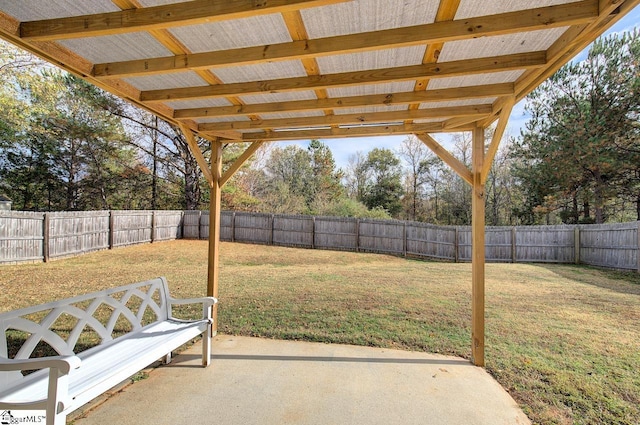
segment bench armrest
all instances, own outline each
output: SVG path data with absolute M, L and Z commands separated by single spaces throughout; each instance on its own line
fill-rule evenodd
M 201 298 L 181 299 L 169 298 L 169 303 L 173 305 L 174 304 L 178 305 L 191 304 L 196 304 L 201 303 L 206 305 L 211 306 L 217 303 L 219 301 L 213 297 L 203 297 Z
M 49 357 L 24 359 L 9 359 L 0 357 L 0 371 L 11 371 L 34 370 L 49 368 L 55 368 L 59 370 L 60 374 L 65 375 L 69 373 L 73 369 L 79 368 L 81 364 L 81 359 L 76 356 L 53 356 Z
M 203 319 L 207 319 L 211 322 L 211 307 L 219 301 L 213 297 L 207 297 L 184 299 L 177 299 L 169 297 L 168 299 L 169 307 L 170 312 L 173 305 L 201 304 L 202 304 L 203 310 Z M 170 317 L 173 318 L 171 315 L 170 313 Z

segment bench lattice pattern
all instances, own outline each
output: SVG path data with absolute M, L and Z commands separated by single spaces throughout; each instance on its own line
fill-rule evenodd
M 78 297 L 62 302 L 54 302 L 42 306 L 17 310 L 18 315 L 10 318 L 2 319 L 0 314 L 0 329 L 6 338 L 0 338 L 0 357 L 22 359 L 41 356 L 42 351 L 47 355 L 73 355 L 93 345 L 104 344 L 128 333 L 137 330 L 150 323 L 167 319 L 167 295 L 161 281 L 151 281 L 130 287 L 125 291 L 115 289 Z

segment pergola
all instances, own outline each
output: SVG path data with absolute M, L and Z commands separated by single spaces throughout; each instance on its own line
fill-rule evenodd
M 180 127 L 211 188 L 208 282 L 207 295 L 218 296 L 218 284 L 221 187 L 263 143 L 272 141 L 414 134 L 472 187 L 472 358 L 475 365 L 484 366 L 485 220 L 484 186 L 513 106 L 640 2 L 640 0 L 197 0 L 0 0 L 0 37 Z M 472 132 L 472 169 L 467 168 L 432 137 L 431 133 Z M 225 143 L 251 142 L 245 153 L 223 174 L 221 157 Z M 210 165 L 199 149 L 195 135 L 210 140 L 212 150 Z M 485 129 L 498 121 L 489 146 L 485 147 Z

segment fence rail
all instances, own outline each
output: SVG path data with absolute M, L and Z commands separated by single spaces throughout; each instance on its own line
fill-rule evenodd
M 399 221 L 236 212 L 224 211 L 221 217 L 220 239 L 227 241 L 320 249 L 369 252 L 457 262 L 471 261 L 471 228 L 467 226 L 438 226 L 424 223 Z M 127 245 L 174 239 L 207 239 L 209 234 L 209 211 L 97 211 L 93 212 L 36 213 L 20 212 L 0 212 L 0 264 L 27 261 L 41 261 Z M 640 271 L 640 222 L 618 224 L 594 225 L 486 227 L 486 258 L 488 262 L 578 263 L 610 268 Z

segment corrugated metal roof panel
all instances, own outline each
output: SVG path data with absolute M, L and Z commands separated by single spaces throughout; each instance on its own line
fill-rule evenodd
M 169 31 L 187 48 L 194 53 L 223 50 L 246 47 L 291 42 L 291 38 L 281 14 L 270 14 L 240 19 L 217 22 L 199 25 L 173 28 Z
M 172 52 L 165 47 L 147 32 L 136 32 L 116 35 L 62 40 L 59 43 L 90 61 L 94 63 L 101 63 L 125 61 L 158 57 L 164 57 L 173 56 Z
M 307 74 L 301 62 L 296 60 L 294 61 L 287 61 L 232 67 L 212 69 L 212 72 L 225 84 L 233 83 L 268 80 L 306 76 Z
M 425 53 L 425 46 L 412 46 L 407 47 L 338 55 L 319 57 L 317 60 L 321 74 L 331 74 L 372 69 L 381 69 L 421 64 Z
M 90 14 L 103 13 L 119 11 L 120 9 L 110 1 L 106 0 L 85 0 L 81 1 L 73 0 L 47 0 L 46 3 L 41 0 L 0 0 L 0 9 L 4 12 L 9 14 L 21 21 L 31 21 L 60 18 L 71 16 L 80 16 Z
M 175 88 L 182 88 L 194 86 L 208 86 L 209 84 L 194 72 L 190 71 L 188 72 L 184 72 L 149 76 L 131 77 L 123 80 L 140 90 L 157 90 Z
M 360 86 L 356 86 L 333 88 L 327 88 L 328 97 L 333 98 L 346 97 L 368 95 L 383 94 L 405 92 L 413 91 L 415 83 L 410 81 L 403 81 L 405 82 L 400 82 L 376 84 L 372 84 Z
M 257 104 L 281 102 L 304 100 L 309 100 L 318 99 L 314 91 L 299 91 L 297 92 L 269 93 L 253 95 L 248 95 L 240 96 L 240 99 L 246 104 Z
M 490 73 L 470 75 L 466 76 L 438 78 L 430 80 L 428 86 L 428 90 L 482 85 L 514 82 L 526 71 L 522 70 L 516 70 L 514 71 L 506 71 Z
M 455 19 L 463 19 L 471 17 L 489 15 L 529 9 L 533 7 L 542 7 L 569 3 L 580 0 L 538 0 L 534 2 L 530 0 L 462 0 L 455 16 Z
M 548 49 L 564 32 L 568 27 L 557 28 L 520 33 L 456 41 L 446 42 L 439 56 L 438 62 L 444 62 L 477 58 L 539 51 Z
M 357 0 L 354 1 L 316 8 L 304 9 L 301 12 L 309 38 L 322 38 L 331 36 L 365 32 L 430 23 L 434 21 L 438 7 L 438 1 L 410 0 Z

